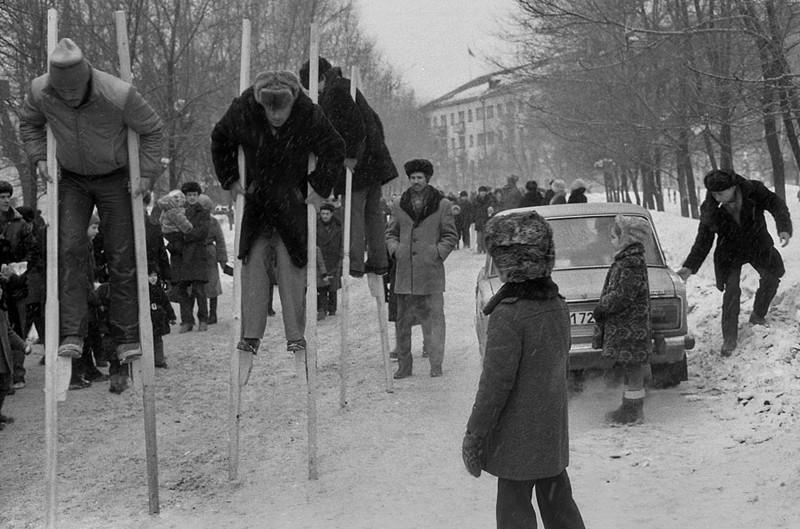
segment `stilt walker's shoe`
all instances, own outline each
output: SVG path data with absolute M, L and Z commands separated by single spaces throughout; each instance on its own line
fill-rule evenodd
M 128 343 L 126 344 L 119 344 L 116 349 L 117 358 L 121 364 L 127 364 L 142 357 L 142 351 L 139 343 Z
M 736 340 L 729 339 L 725 339 L 721 348 L 720 354 L 724 357 L 730 357 L 736 348 L 737 344 Z
M 66 336 L 61 341 L 58 348 L 58 356 L 69 358 L 79 358 L 82 356 L 83 346 L 83 341 L 81 337 L 77 336 Z
M 606 415 L 607 422 L 618 425 L 623 425 L 640 424 L 644 422 L 643 405 L 644 398 L 631 399 L 623 398 L 622 404 L 618 409 L 611 412 Z

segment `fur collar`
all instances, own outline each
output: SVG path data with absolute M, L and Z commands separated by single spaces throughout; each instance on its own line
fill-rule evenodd
M 508 299 L 546 300 L 557 297 L 559 294 L 558 286 L 553 282 L 551 277 L 544 277 L 515 283 L 509 282 L 505 283 L 491 299 L 483 310 L 484 314 L 489 315 L 503 300 Z
M 425 203 L 418 217 L 415 213 L 411 197 L 411 190 L 409 189 L 402 194 L 400 201 L 400 208 L 407 213 L 409 217 L 413 220 L 415 227 L 419 225 L 423 220 L 437 211 L 440 203 L 444 196 L 439 190 L 431 186 L 428 186 L 429 190 Z

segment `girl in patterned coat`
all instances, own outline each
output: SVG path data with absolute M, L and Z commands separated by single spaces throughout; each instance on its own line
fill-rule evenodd
M 647 268 L 644 243 L 652 237 L 649 224 L 644 217 L 617 215 L 611 228 L 610 238 L 612 246 L 616 249 L 614 260 L 608 272 L 598 304 L 594 310 L 595 328 L 593 347 L 602 350 L 602 355 L 613 360 L 625 370 L 625 385 L 622 406 L 607 415 L 607 421 L 618 424 L 642 423 L 643 419 L 643 402 L 645 394 L 643 382 L 645 365 L 648 361 L 652 347 L 650 315 L 650 299 Z

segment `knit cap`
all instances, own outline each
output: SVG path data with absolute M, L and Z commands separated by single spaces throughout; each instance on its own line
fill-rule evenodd
M 534 211 L 510 213 L 493 217 L 487 222 L 485 229 L 485 242 L 487 250 L 491 256 L 496 267 L 505 273 L 509 282 L 522 282 L 527 280 L 550 276 L 555 262 L 555 254 L 552 229 L 545 219 Z
M 49 60 L 50 67 L 49 76 L 49 81 L 52 86 L 57 89 L 77 89 L 86 85 L 90 79 L 91 73 L 91 67 L 84 57 L 82 51 L 75 42 L 68 38 L 63 38 L 58 43 L 50 55 Z

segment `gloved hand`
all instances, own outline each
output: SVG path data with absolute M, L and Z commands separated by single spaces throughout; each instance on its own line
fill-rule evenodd
M 483 445 L 483 439 L 477 435 L 466 432 L 463 439 L 462 446 L 462 458 L 468 472 L 475 477 L 480 477 L 481 473 L 482 462 L 484 454 Z
M 233 276 L 234 269 L 227 263 L 222 266 L 222 270 L 225 275 Z

